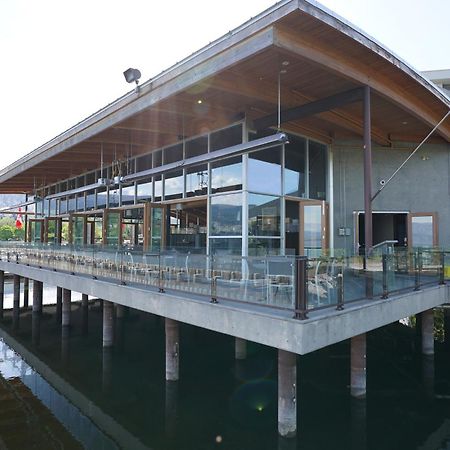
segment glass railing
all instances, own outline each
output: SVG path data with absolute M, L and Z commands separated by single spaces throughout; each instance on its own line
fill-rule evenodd
M 94 246 L 57 246 L 50 244 L 35 244 L 11 242 L 2 242 L 0 246 L 0 260 L 102 279 L 107 279 L 125 285 L 143 285 L 161 292 L 183 292 L 192 297 L 199 296 L 208 297 L 212 303 L 227 300 L 295 311 L 294 317 L 306 319 L 308 312 L 326 308 L 344 309 L 347 304 L 356 301 L 385 298 L 400 292 L 418 290 L 430 285 L 442 284 L 450 275 L 450 253 L 436 249 L 417 249 L 410 251 L 405 247 L 386 252 L 376 252 L 368 258 L 361 256 L 324 256 L 316 258 L 289 256 L 244 257 L 229 255 L 207 255 L 173 250 L 154 253 L 137 249 Z

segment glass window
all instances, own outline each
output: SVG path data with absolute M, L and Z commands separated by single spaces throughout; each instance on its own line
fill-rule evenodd
M 242 143 L 242 126 L 243 125 L 239 124 L 234 126 L 211 133 L 210 138 L 210 151 L 212 151 L 229 147 Z
M 85 208 L 85 197 L 83 192 L 82 194 L 78 194 L 77 199 L 77 205 L 76 207 L 77 211 L 83 211 Z
M 279 146 L 251 153 L 249 154 L 248 167 L 248 189 L 252 191 L 261 192 L 277 195 L 281 195 L 281 147 Z
M 59 201 L 59 213 L 62 214 L 66 214 L 67 212 L 67 202 L 66 198 L 61 198 Z M 36 212 L 38 213 L 39 211 L 37 210 Z
M 117 246 L 119 243 L 120 221 L 120 213 L 112 212 L 107 213 L 106 234 L 106 244 L 109 246 Z
M 85 178 L 84 176 L 80 176 L 78 177 L 77 178 L 76 187 L 81 187 L 85 185 Z
M 207 164 L 203 165 L 191 167 L 186 170 L 186 193 L 187 197 L 198 196 L 207 194 L 208 179 L 208 175 Z
M 121 190 L 122 200 L 122 205 L 133 204 L 134 204 L 135 194 L 135 186 L 133 183 L 132 185 L 126 186 L 122 186 L 122 192 Z
M 183 194 L 184 187 L 184 183 L 183 170 L 167 173 L 165 177 L 164 197 L 166 200 L 178 198 L 182 198 Z
M 162 199 L 162 176 L 160 175 L 154 177 L 154 201 L 157 202 L 161 201 Z
M 90 210 L 95 209 L 95 190 L 91 190 L 86 192 L 86 210 Z
M 242 255 L 242 242 L 241 238 L 210 238 L 209 243 L 210 241 L 210 251 L 209 249 L 211 255 Z
M 147 170 L 152 168 L 152 154 L 147 154 L 136 158 L 136 168 L 137 172 Z
M 91 172 L 86 175 L 86 183 L 87 185 L 96 183 L 97 181 L 95 171 L 93 172 Z
M 158 167 L 162 165 L 162 150 L 158 150 L 154 152 L 153 153 L 153 168 Z
M 72 212 L 76 211 L 76 200 L 75 195 L 73 195 L 69 197 L 68 202 L 68 212 Z
M 242 156 L 237 156 L 239 157 L 228 158 L 211 164 L 211 192 L 214 193 L 223 192 L 242 189 Z
M 109 191 L 109 203 L 108 201 L 109 207 L 115 207 L 119 206 L 119 187 L 115 188 L 110 188 Z
M 265 195 L 253 194 L 248 194 L 248 208 L 249 212 L 248 225 L 248 231 L 249 235 L 258 236 L 280 236 L 280 198 Z
M 51 199 L 49 203 L 49 215 L 51 216 L 55 216 L 57 214 L 56 211 L 56 199 Z
M 172 163 L 183 160 L 183 146 L 182 144 L 178 144 L 173 146 L 165 148 L 163 151 L 163 163 L 164 165 Z
M 211 205 L 210 234 L 217 236 L 226 236 L 241 235 L 242 231 L 242 196 L 241 192 L 236 194 L 230 194 L 211 197 Z
M 311 257 L 319 257 L 322 252 L 322 205 L 305 205 L 303 209 L 304 217 L 303 216 L 304 240 L 304 255 Z
M 143 201 L 144 200 L 151 200 L 152 196 L 152 192 L 153 186 L 152 180 L 148 182 L 140 183 L 137 186 L 137 202 L 139 203 Z
M 433 247 L 433 216 L 412 216 L 411 219 L 412 243 L 413 247 Z
M 107 195 L 106 188 L 101 188 L 103 189 L 99 189 L 97 193 L 97 209 L 107 208 L 106 207 L 107 199 Z
M 306 144 L 306 139 L 290 135 L 289 136 L 289 144 L 285 144 L 285 160 L 284 183 L 284 191 L 285 195 L 301 197 L 305 197 L 305 166 Z
M 309 197 L 313 199 L 325 200 L 326 196 L 326 180 L 327 158 L 327 146 L 313 141 L 309 141 Z
M 261 238 L 257 238 L 251 237 L 253 238 L 249 238 L 248 249 L 248 256 L 256 256 L 279 255 L 280 253 L 280 239 Z
M 202 136 L 185 142 L 185 158 L 189 158 L 207 153 L 208 151 L 208 140 L 207 136 Z
M 78 245 L 82 245 L 84 242 L 84 218 L 79 216 L 75 216 L 73 219 L 73 244 Z

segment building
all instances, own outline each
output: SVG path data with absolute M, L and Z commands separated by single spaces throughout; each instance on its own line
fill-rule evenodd
M 0 172 L 0 193 L 27 192 L 27 232 L 30 243 L 55 244 L 60 247 L 45 246 L 40 251 L 17 249 L 10 253 L 36 269 L 13 264 L 9 256 L 0 266 L 20 276 L 64 287 L 63 325 L 69 322 L 70 290 L 78 290 L 126 306 L 140 308 L 167 317 L 168 379 L 178 378 L 178 351 L 169 350 L 179 343 L 176 321 L 183 321 L 237 336 L 237 349 L 249 338 L 280 349 L 280 378 L 292 376 L 293 354 L 304 353 L 340 339 L 355 337 L 355 353 L 364 359 L 365 332 L 393 320 L 427 310 L 446 301 L 447 290 L 442 287 L 429 293 L 409 294 L 397 310 L 382 302 L 368 323 L 343 328 L 339 318 L 327 325 L 330 339 L 307 341 L 307 324 L 272 318 L 270 323 L 259 322 L 253 311 L 225 313 L 220 303 L 213 312 L 209 303 L 198 305 L 194 297 L 202 293 L 202 281 L 214 303 L 223 297 L 250 303 L 264 299 L 268 306 L 294 307 L 292 298 L 299 297 L 301 283 L 325 297 L 321 290 L 336 288 L 337 265 L 333 262 L 327 287 L 320 260 L 301 282 L 288 255 L 304 255 L 313 258 L 326 254 L 371 255 L 373 248 L 390 242 L 404 249 L 446 247 L 450 245 L 449 159 L 450 141 L 449 96 L 375 40 L 319 4 L 303 0 L 290 0 L 281 2 L 133 90 Z M 280 395 L 280 434 L 287 435 L 295 431 L 295 415 L 284 399 L 289 395 L 289 381 Z M 168 306 L 166 290 L 186 281 L 185 298 Z M 133 285 L 140 276 L 159 287 L 159 292 L 144 293 Z M 356 392 L 365 392 L 365 361 L 362 375 L 355 376 Z M 112 276 L 122 283 L 106 285 L 100 278 Z M 277 330 L 269 337 L 260 327 Z M 204 308 L 201 318 L 191 311 Z M 340 290 L 333 290 L 334 306 Z M 339 338 L 329 330 L 337 326 Z M 406 277 L 412 274 L 411 266 L 404 271 Z M 281 291 L 286 298 L 274 301 Z M 422 146 L 416 148 L 435 129 Z

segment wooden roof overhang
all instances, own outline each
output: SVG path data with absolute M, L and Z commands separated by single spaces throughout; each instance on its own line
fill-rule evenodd
M 44 186 L 100 167 L 101 149 L 103 149 L 105 165 L 116 159 L 138 155 L 223 126 L 245 117 L 253 124 L 266 123 L 263 119 L 276 116 L 278 108 L 278 81 L 280 77 L 281 119 L 285 130 L 300 133 L 330 144 L 333 140 L 361 138 L 363 131 L 363 107 L 361 101 L 343 102 L 340 106 L 331 102 L 329 109 L 288 121 L 283 120 L 283 111 L 322 100 L 321 104 L 366 85 L 371 87 L 372 140 L 380 145 L 389 146 L 395 141 L 419 142 L 437 124 L 450 108 L 450 100 L 445 94 L 374 40 L 319 5 L 302 0 L 285 0 L 154 78 L 142 84 L 138 92 L 132 91 L 1 171 L 0 176 L 0 192 L 32 192 L 34 186 Z M 434 139 L 439 142 L 450 142 L 450 118 L 436 130 Z

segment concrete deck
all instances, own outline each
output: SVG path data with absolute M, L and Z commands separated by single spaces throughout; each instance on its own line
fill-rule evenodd
M 217 304 L 210 303 L 208 297 L 177 291 L 168 290 L 164 293 L 159 293 L 156 288 L 130 284 L 125 286 L 111 280 L 94 279 L 88 276 L 77 275 L 3 261 L 0 261 L 0 269 L 48 284 L 83 293 L 154 314 L 214 331 L 234 336 L 298 354 L 305 354 L 324 347 L 383 326 L 409 316 L 438 306 L 449 301 L 448 285 L 434 285 L 420 291 L 404 293 L 385 299 L 364 300 L 346 305 L 344 310 L 340 311 L 330 308 L 311 312 L 308 319 L 300 321 L 292 318 L 292 311 L 275 309 L 248 303 L 238 303 L 223 299 Z

